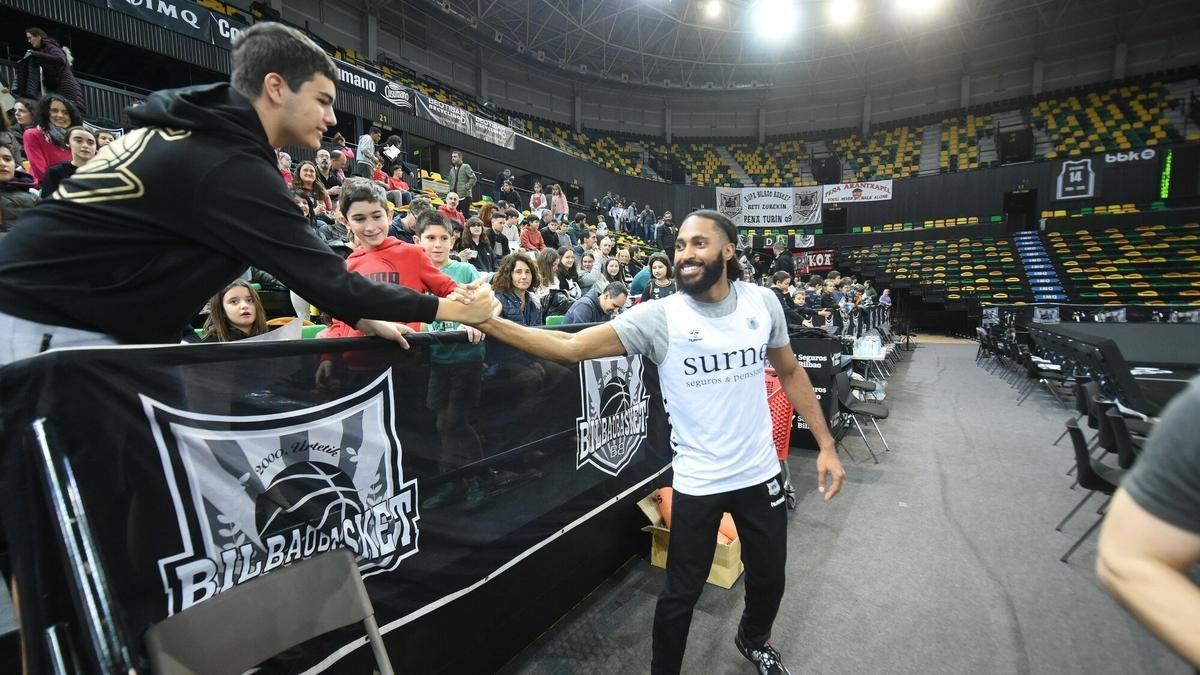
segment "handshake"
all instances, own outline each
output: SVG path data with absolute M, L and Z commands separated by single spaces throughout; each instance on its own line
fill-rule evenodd
M 466 285 L 460 285 L 450 294 L 440 300 L 436 320 L 457 322 L 471 326 L 478 326 L 500 314 L 501 306 L 494 294 L 490 285 L 478 280 Z M 379 337 L 397 342 L 405 348 L 409 346 L 404 336 L 413 331 L 407 324 L 371 319 L 360 319 L 355 327 L 365 335 Z M 473 342 L 477 342 L 483 335 L 475 335 L 476 331 L 468 330 Z

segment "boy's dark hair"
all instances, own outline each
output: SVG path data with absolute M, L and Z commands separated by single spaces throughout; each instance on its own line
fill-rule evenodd
M 382 134 L 382 130 L 379 126 L 372 125 L 367 133 L 372 134 Z
M 506 217 L 513 218 L 511 217 L 521 218 L 521 213 L 517 209 L 513 208 L 508 208 L 505 212 Z
M 789 272 L 785 271 L 777 271 L 772 277 L 772 284 L 778 284 L 784 281 L 790 282 L 792 280 L 792 276 Z
M 431 210 L 423 213 L 418 217 L 413 229 L 414 235 L 419 238 L 428 227 L 441 227 L 445 229 L 447 233 L 452 235 L 454 231 L 452 224 L 446 216 L 435 210 Z
M 78 130 L 84 131 L 93 137 L 93 140 L 96 140 L 97 134 L 92 130 L 81 124 L 77 124 L 68 128 L 67 128 L 64 135 L 68 142 L 68 147 L 71 134 Z
M 359 177 L 351 177 L 346 180 L 341 187 L 338 204 L 339 210 L 344 214 L 348 214 L 351 206 L 358 202 L 365 202 L 383 204 L 387 203 L 387 196 L 382 186 L 370 180 Z
M 232 65 L 231 84 L 237 92 L 249 99 L 254 100 L 262 93 L 263 79 L 270 73 L 276 73 L 284 79 L 291 91 L 295 92 L 306 82 L 321 74 L 336 83 L 339 78 L 338 71 L 332 59 L 314 42 L 298 30 L 280 23 L 268 22 L 256 24 L 241 32 L 234 41 L 231 59 Z
M 585 223 L 587 217 L 585 213 L 579 212 L 574 217 L 574 221 L 577 223 Z
M 652 270 L 654 262 L 660 262 L 666 267 L 666 279 L 673 279 L 673 267 L 670 260 L 666 254 L 660 251 L 655 253 L 650 256 L 646 264 L 646 267 Z

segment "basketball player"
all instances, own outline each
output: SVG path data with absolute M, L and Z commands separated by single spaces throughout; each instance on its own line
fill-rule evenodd
M 242 32 L 233 48 L 231 82 L 158 92 L 128 114 L 140 128 L 113 142 L 63 184 L 57 194 L 26 214 L 0 245 L 0 365 L 50 348 L 131 342 L 175 342 L 205 300 L 252 264 L 271 273 L 290 289 L 365 333 L 404 342 L 405 329 L 392 322 L 482 321 L 496 305 L 489 288 L 461 287 L 452 299 L 425 296 L 401 286 L 374 283 L 346 269 L 343 260 L 319 239 L 278 177 L 274 148 L 297 145 L 317 149 L 323 134 L 336 123 L 333 109 L 338 73 L 332 60 L 301 32 L 277 23 L 260 23 Z
M 791 349 L 782 308 L 768 290 L 741 281 L 736 254 L 736 228 L 728 218 L 714 211 L 703 210 L 692 213 L 681 225 L 676 241 L 676 281 L 680 292 L 656 302 L 638 304 L 610 322 L 575 333 L 535 330 L 496 317 L 478 325 L 487 335 L 545 359 L 570 362 L 626 354 L 643 354 L 657 364 L 663 397 L 672 425 L 674 503 L 666 586 L 659 599 L 654 620 L 652 673 L 679 673 L 693 611 L 712 563 L 719 522 L 724 511 L 732 513 L 742 540 L 746 577 L 745 611 L 735 639 L 736 646 L 764 675 L 790 673 L 768 640 L 784 590 L 787 523 L 780 470 L 773 442 L 762 371 L 769 359 L 789 400 L 808 424 L 819 445 L 818 488 L 828 500 L 840 491 L 845 474 L 809 379 Z

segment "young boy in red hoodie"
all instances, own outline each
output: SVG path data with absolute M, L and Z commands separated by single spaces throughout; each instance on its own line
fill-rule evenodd
M 340 192 L 339 207 L 355 239 L 356 248 L 347 259 L 347 269 L 378 282 L 405 286 L 411 289 L 443 297 L 455 298 L 464 291 L 453 279 L 437 269 L 421 247 L 403 242 L 388 235 L 389 223 L 386 194 L 382 186 L 365 179 L 347 179 Z M 362 332 L 336 319 L 323 337 L 362 337 Z M 419 330 L 420 323 L 408 324 L 415 330 Z
M 379 283 L 401 285 L 414 290 L 452 299 L 459 299 L 467 290 L 438 269 L 421 247 L 403 242 L 388 235 L 390 221 L 386 194 L 383 187 L 365 178 L 354 177 L 346 179 L 340 190 L 339 207 L 353 236 L 356 247 L 346 260 L 348 270 L 367 277 Z M 316 375 L 318 386 L 341 387 L 341 375 L 348 375 L 360 370 L 369 370 L 371 356 L 351 352 L 345 354 L 333 353 L 323 354 Z M 321 338 L 363 337 L 363 332 L 335 318 L 331 327 L 320 334 Z M 420 329 L 420 323 L 408 323 L 415 332 Z M 355 359 L 368 359 L 366 364 Z

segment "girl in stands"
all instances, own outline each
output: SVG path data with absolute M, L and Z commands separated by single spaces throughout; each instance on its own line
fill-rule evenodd
M 672 277 L 671 263 L 665 254 L 659 252 L 651 255 L 649 262 L 652 280 L 645 288 L 642 295 L 642 301 L 655 300 L 667 297 L 675 292 L 676 287 Z
M 617 258 L 613 257 L 607 259 L 601 269 L 601 273 L 596 283 L 606 288 L 610 282 L 619 281 L 628 284 L 624 277 L 620 263 Z
M 232 282 L 210 300 L 208 317 L 205 323 L 201 342 L 227 342 L 240 340 L 267 332 L 266 322 L 261 310 L 260 298 L 249 282 L 240 279 Z
M 569 210 L 569 206 L 567 198 L 563 192 L 560 185 L 556 184 L 551 187 L 551 210 L 555 219 L 561 222 L 566 222 L 568 217 Z
M 295 194 L 303 196 L 308 203 L 310 218 L 327 222 L 332 221 L 333 203 L 323 184 L 319 179 L 316 165 L 310 161 L 302 161 L 296 169 L 293 175 L 292 185 Z
M 569 245 L 559 248 L 559 264 L 555 272 L 559 283 L 559 288 L 568 294 L 574 300 L 582 295 L 579 285 L 579 273 L 576 267 L 576 253 Z
M 619 263 L 620 275 L 617 280 L 623 281 L 627 287 L 632 284 L 632 279 L 635 273 L 631 263 L 632 257 L 628 248 L 623 248 L 617 251 L 616 259 Z
M 457 257 L 462 261 L 471 264 L 480 272 L 494 272 L 496 266 L 494 249 L 489 228 L 485 228 L 483 219 L 477 217 L 473 217 L 468 220 L 463 234 L 459 240 L 457 250 Z M 493 206 L 491 203 L 485 206 Z
M 595 254 L 590 251 L 585 251 L 580 258 L 580 268 L 578 282 L 580 288 L 581 294 L 585 294 L 590 291 L 597 281 L 598 272 L 595 268 Z
M 70 161 L 72 157 L 67 141 L 66 130 L 77 124 L 82 124 L 82 119 L 73 102 L 59 94 L 48 94 L 39 101 L 34 112 L 34 120 L 35 126 L 26 130 L 23 135 L 24 152 L 30 164 L 29 173 L 40 183 L 47 169 L 56 164 Z
M 529 203 L 529 208 L 531 213 L 537 213 L 546 208 L 549 208 L 549 201 L 547 197 L 543 192 L 543 188 L 540 182 L 535 181 Z
M 48 36 L 46 32 L 39 28 L 27 28 L 26 37 L 31 47 L 27 54 L 37 62 L 42 71 L 42 84 L 47 92 L 59 94 L 72 102 L 78 110 L 86 110 L 86 105 L 81 88 L 73 73 L 71 66 L 72 59 L 69 53 L 62 47 L 58 41 Z

